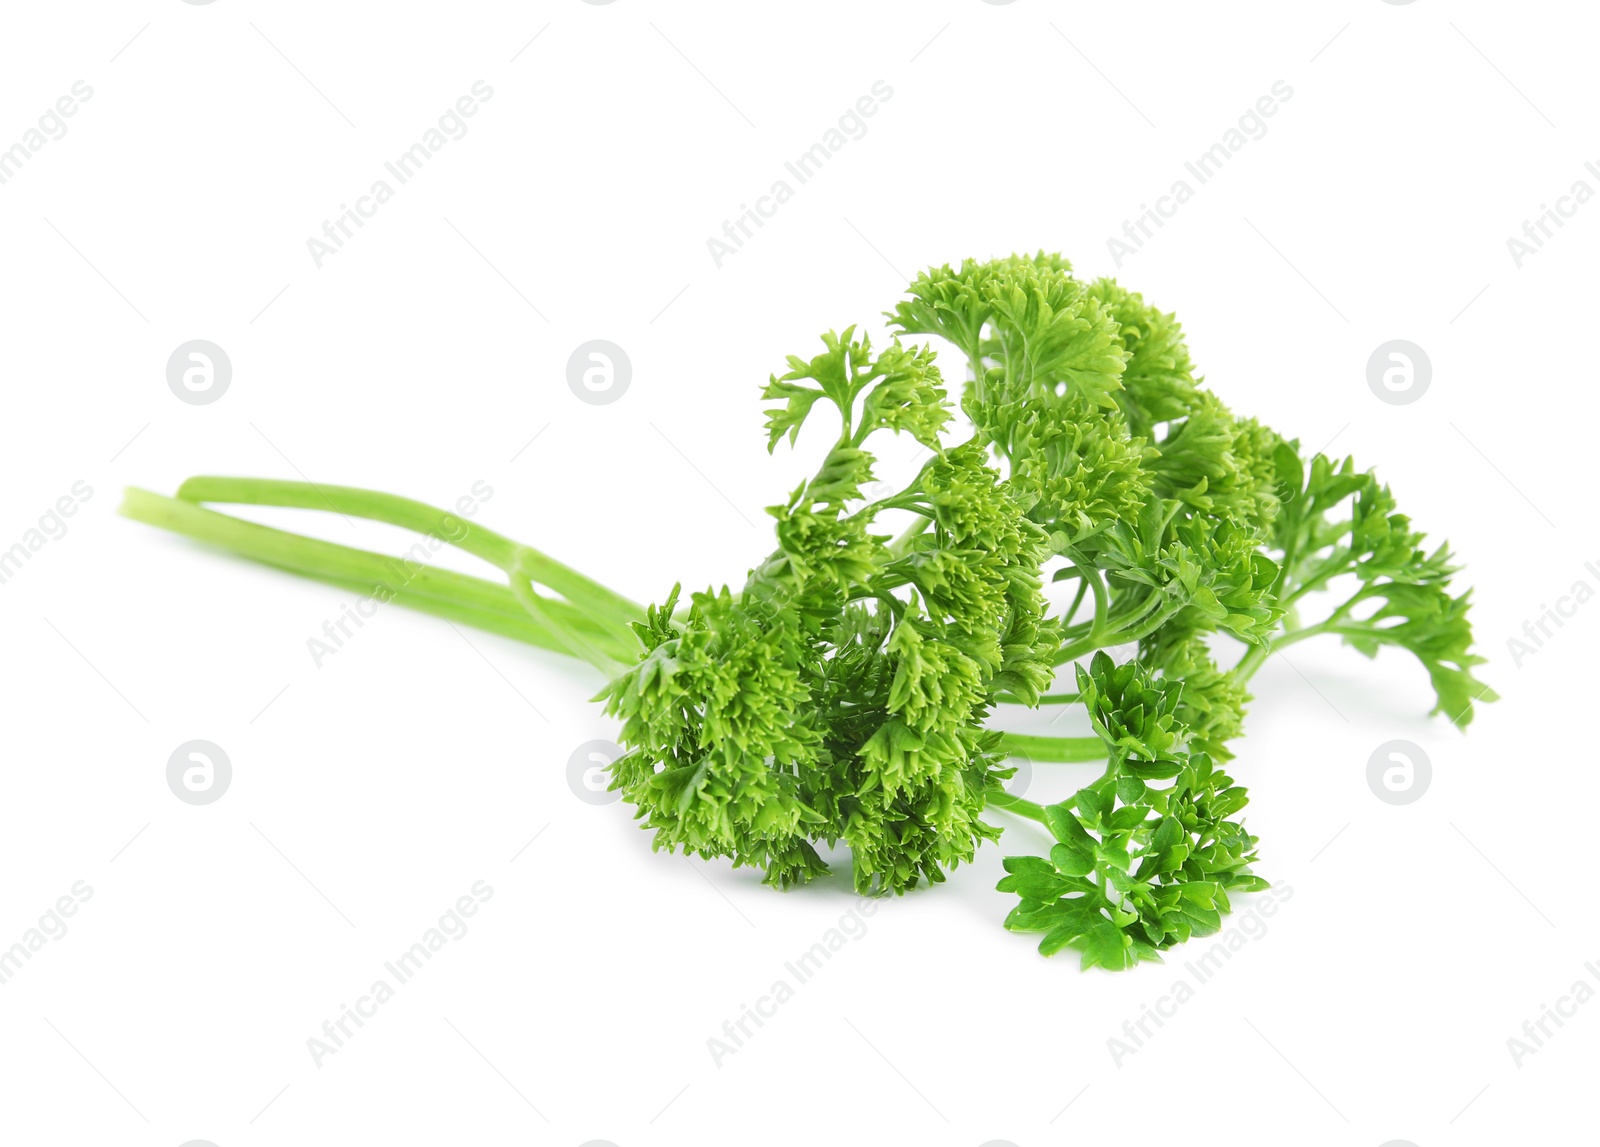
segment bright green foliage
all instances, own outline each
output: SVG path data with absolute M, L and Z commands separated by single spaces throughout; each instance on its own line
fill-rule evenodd
M 1261 890 L 1267 883 L 1250 872 L 1257 840 L 1232 818 L 1246 805 L 1247 795 L 1202 752 L 1181 749 L 1187 732 L 1177 718 L 1179 683 L 1156 678 L 1134 661 L 1116 667 L 1104 653 L 1097 653 L 1089 669 L 1078 668 L 1079 688 L 1097 733 L 1105 740 L 1110 760 L 1106 774 L 1068 800 L 1045 810 L 1046 823 L 1056 842 L 1046 857 L 1008 857 L 999 890 L 1017 893 L 1021 899 L 1005 921 L 1011 930 L 1044 933 L 1039 949 L 1048 956 L 1069 946 L 1080 951 L 1083 967 L 1126 968 L 1188 938 L 1216 933 L 1230 905 L 1227 892 Z
M 1089 292 L 1109 314 L 1118 327 L 1119 339 L 1129 360 L 1122 376 L 1122 388 L 1113 395 L 1133 434 L 1149 441 L 1157 425 L 1186 417 L 1198 400 L 1198 391 L 1182 330 L 1174 317 L 1147 306 L 1139 294 L 1122 289 L 1114 280 L 1103 278 L 1090 285 Z
M 1063 403 L 1074 394 L 1086 407 L 1112 409 L 1126 358 L 1115 320 L 1081 283 L 1072 278 L 1066 260 L 1042 253 L 1033 257 L 1014 256 L 981 264 L 969 259 L 957 272 L 947 266 L 922 273 L 909 289 L 909 296 L 888 315 L 903 333 L 940 334 L 964 352 L 976 375 L 963 407 L 981 427 L 1000 409 L 1018 413 L 1017 403 Z
M 1457 568 L 1446 544 L 1429 551 L 1423 547 L 1425 534 L 1412 530 L 1409 517 L 1396 511 L 1393 495 L 1371 472 L 1357 472 L 1349 457 L 1337 466 L 1320 453 L 1303 469 L 1294 443 L 1279 446 L 1277 461 L 1284 504 L 1274 524 L 1273 544 L 1284 553 L 1282 580 L 1275 593 L 1286 608 L 1296 606 L 1309 592 L 1325 589 L 1343 575 L 1353 575 L 1356 589 L 1321 622 L 1298 631 L 1303 634 L 1333 633 L 1370 658 L 1385 644 L 1410 651 L 1426 668 L 1437 698 L 1435 709 L 1463 728 L 1472 720 L 1477 702 L 1497 700 L 1495 692 L 1474 677 L 1472 669 L 1485 660 L 1471 652 L 1472 633 L 1468 615 L 1470 591 L 1452 596 L 1448 585 Z
M 940 446 L 951 414 L 931 350 L 894 344 L 878 354 L 851 328 L 768 384 L 770 442 L 794 441 L 819 400 L 834 406 L 843 428 L 815 477 L 773 510 L 779 546 L 739 591 L 697 594 L 687 615 L 672 617 L 675 597 L 637 628 L 647 653 L 603 694 L 630 750 L 614 767 L 615 781 L 662 846 L 761 866 L 782 887 L 822 872 L 817 842 L 850 846 L 857 888 L 902 890 L 942 876 L 997 832 L 979 818 L 1004 774 L 1002 745 L 984 726 L 998 697 L 1032 704 L 1049 684 L 1053 666 L 1114 644 L 1137 643 L 1137 658 L 1115 667 L 1102 652 L 1079 675 L 1079 694 L 1109 760 L 1104 777 L 1045 815 L 1058 843 L 1049 858 L 1011 858 L 1005 887 L 1025 897 L 1009 924 L 1047 932 L 1043 950 L 1080 947 L 1086 963 L 1118 968 L 1218 925 L 1230 891 L 1261 886 L 1248 869 L 1256 843 L 1236 819 L 1246 797 L 1213 762 L 1228 760 L 1249 699 L 1245 684 L 1293 603 L 1285 586 L 1314 588 L 1340 572 L 1356 572 L 1363 586 L 1338 615 L 1340 633 L 1366 652 L 1379 643 L 1402 644 L 1423 659 L 1444 699 L 1473 686 L 1464 604 L 1443 594 L 1448 554 L 1427 555 L 1369 476 L 1334 473 L 1319 459 L 1304 482 L 1296 448 L 1253 420 L 1239 419 L 1197 381 L 1177 322 L 1108 280 L 1081 285 L 1061 258 L 1039 254 L 925 272 L 891 315 L 902 334 L 933 333 L 956 343 L 973 371 L 961 403 L 979 433 L 961 446 Z M 871 504 L 860 493 L 876 475 L 865 441 L 878 430 L 909 433 L 936 452 L 906 490 Z M 1078 583 L 1078 597 L 1062 619 L 1049 618 L 1039 589 L 1045 573 Z M 926 523 L 894 545 L 871 531 L 878 513 L 911 510 Z M 1211 646 L 1224 633 L 1253 649 L 1238 669 L 1222 669 Z M 1348 613 L 1367 598 L 1379 598 L 1379 616 L 1359 622 Z M 1341 524 L 1327 517 L 1354 494 L 1354 516 Z
M 808 361 L 789 356 L 790 373 L 771 380 L 762 397 L 787 400 L 786 407 L 769 410 L 770 450 L 786 432 L 792 445 L 817 399 L 827 398 L 849 421 L 858 399 L 866 392 L 853 434 L 840 440 L 857 446 L 877 429 L 905 431 L 930 448 L 937 448 L 940 432 L 950 416 L 933 353 L 928 347 L 903 347 L 897 342 L 874 359 L 867 336 L 855 342 L 853 326 L 840 336 L 830 332 L 822 337 L 828 351 Z
M 1126 706 L 1100 655 L 1080 697 L 1110 748 L 1106 777 L 1048 813 L 1058 841 L 1051 860 L 1012 858 L 1005 887 L 1025 896 L 1011 926 L 1046 931 L 1045 952 L 1070 944 L 1084 949 L 1085 963 L 1119 967 L 1214 924 L 1230 889 L 1254 885 L 1245 868 L 1255 843 L 1231 817 L 1245 798 L 1212 763 L 1229 759 L 1250 698 L 1245 683 L 1277 644 L 1332 631 L 1369 656 L 1384 643 L 1409 649 L 1430 673 L 1442 711 L 1465 724 L 1474 701 L 1494 695 L 1474 679 L 1466 596 L 1449 596 L 1449 551 L 1426 553 L 1385 489 L 1347 464 L 1337 473 L 1320 456 L 1307 466 L 1293 444 L 1254 420 L 1238 418 L 1198 380 L 1177 321 L 1108 279 L 1081 286 L 1059 257 L 1040 255 L 937 268 L 920 275 L 890 317 L 901 332 L 935 334 L 955 344 L 972 368 L 962 407 L 1005 466 L 1030 518 L 1050 534 L 1054 580 L 1078 583 L 1065 617 L 1058 664 L 1112 646 L 1137 643 L 1137 658 L 1123 666 L 1141 684 L 1141 701 Z M 1325 622 L 1279 635 L 1302 595 L 1352 573 L 1359 587 Z M 1190 858 L 1171 871 L 1148 859 L 1130 868 L 1117 860 L 1167 848 L 1174 825 L 1195 834 L 1170 847 Z M 1166 791 L 1133 795 L 1155 760 L 1180 762 Z M 1212 648 L 1224 633 L 1248 647 L 1234 669 L 1221 669 Z M 1153 741 L 1144 757 L 1123 754 L 1124 719 Z M 1081 871 L 1084 833 L 1094 839 L 1095 873 Z
M 1189 748 L 1206 753 L 1219 763 L 1229 761 L 1234 755 L 1228 744 L 1241 732 L 1245 708 L 1250 698 L 1243 682 L 1236 674 L 1220 669 L 1201 636 L 1190 636 L 1151 655 L 1149 661 L 1160 665 L 1166 678 L 1182 682 L 1182 688 L 1175 710 L 1178 722 L 1187 729 Z
M 843 429 L 815 476 L 772 510 L 779 548 L 751 573 L 742 591 L 696 594 L 687 615 L 675 619 L 676 592 L 636 630 L 646 651 L 638 665 L 618 676 L 602 694 L 629 750 L 613 767 L 614 782 L 654 832 L 656 845 L 763 867 L 769 882 L 785 887 L 825 871 L 814 844 L 849 844 L 857 889 L 903 891 L 923 881 L 936 882 L 999 831 L 980 819 L 987 795 L 1007 773 L 994 735 L 983 727 L 997 692 L 1031 698 L 1049 683 L 1060 628 L 1046 617 L 1038 566 L 1048 555 L 1046 535 L 1029 521 L 977 442 L 939 450 L 939 432 L 951 416 L 931 351 L 894 344 L 877 355 L 852 330 L 824 336 L 825 352 L 769 382 L 769 437 L 793 440 L 820 399 L 837 409 Z M 905 490 L 866 504 L 860 490 L 874 479 L 874 458 L 861 447 L 878 429 L 908 433 L 937 451 Z M 895 549 L 872 530 L 876 517 L 887 509 L 911 510 L 927 527 Z
M 879 351 L 852 326 L 766 384 L 768 446 L 795 445 L 821 403 L 840 423 L 813 476 L 772 508 L 776 546 L 742 583 L 643 608 L 544 554 L 454 518 L 453 543 L 504 570 L 509 586 L 412 563 L 401 585 L 384 556 L 297 536 L 201 508 L 201 501 L 332 508 L 425 532 L 439 530 L 443 511 L 374 491 L 255 479 L 193 478 L 171 499 L 131 490 L 124 513 L 307 575 L 574 656 L 614 674 L 600 695 L 628 751 L 612 765 L 612 780 L 660 848 L 760 867 L 767 883 L 786 888 L 826 872 L 818 846 L 847 845 L 858 892 L 903 891 L 944 877 L 1002 831 L 983 816 L 1001 810 L 1037 819 L 1054 839 L 1047 856 L 1010 856 L 1000 888 L 1021 897 L 1006 926 L 1043 935 L 1041 952 L 1078 949 L 1085 967 L 1125 968 L 1220 926 L 1232 893 L 1265 887 L 1251 869 L 1257 843 L 1241 822 L 1247 794 L 1220 770 L 1245 719 L 1249 678 L 1278 647 L 1330 632 L 1370 657 L 1385 645 L 1410 651 L 1430 675 L 1440 711 L 1463 727 L 1494 693 L 1475 678 L 1467 593 L 1452 595 L 1453 560 L 1445 545 L 1430 551 L 1375 476 L 1318 455 L 1233 412 L 1200 382 L 1176 319 L 1108 279 L 1081 284 L 1063 257 L 1042 253 L 929 269 L 888 315 L 900 335 L 933 335 L 954 345 L 970 371 L 959 400 L 975 434 L 953 442 L 951 402 L 931 348 L 894 341 Z M 1106 760 L 1102 777 L 1048 809 L 1003 791 L 1008 753 L 1025 748 L 1037 762 Z M 1094 736 L 1063 738 L 998 733 L 989 724 L 998 704 L 1082 704 Z M 867 447 L 879 431 L 912 436 L 931 455 L 901 491 L 873 500 L 878 465 Z M 1299 620 L 1310 594 L 1328 589 L 1337 603 L 1312 625 Z M 1077 693 L 1047 693 L 1058 666 L 1076 662 Z M 1045 582 L 1063 583 L 1071 602 L 1057 612 L 1042 593 Z M 913 523 L 892 542 L 883 515 Z
M 1057 549 L 1093 547 L 1096 536 L 1120 522 L 1135 522 L 1151 497 L 1151 477 L 1142 465 L 1142 447 L 1127 434 L 1124 423 L 1113 413 L 1089 409 L 1082 398 L 1075 395 L 1062 402 L 1054 417 L 1020 403 L 999 413 L 1007 419 L 1005 426 L 989 426 L 990 433 L 1004 434 L 1002 452 L 1010 460 L 1013 488 L 1027 506 L 1029 518 L 1048 531 Z

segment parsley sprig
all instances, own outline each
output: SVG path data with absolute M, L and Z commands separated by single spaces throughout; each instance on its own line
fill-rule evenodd
M 857 891 L 898 893 L 937 882 L 1002 833 L 994 812 L 1041 823 L 1053 839 L 1046 855 L 1008 856 L 1000 890 L 1019 896 L 1006 927 L 1041 934 L 1040 951 L 1077 950 L 1085 967 L 1125 968 L 1219 927 L 1234 894 L 1265 887 L 1242 815 L 1248 796 L 1223 770 L 1245 718 L 1250 678 L 1278 647 L 1330 633 L 1369 657 L 1385 646 L 1410 652 L 1430 675 L 1440 711 L 1464 728 L 1493 692 L 1475 678 L 1467 593 L 1451 594 L 1455 563 L 1447 547 L 1429 549 L 1377 479 L 1232 413 L 1196 376 L 1178 322 L 1109 279 L 1081 282 L 1063 257 L 1042 253 L 929 269 L 887 315 L 895 336 L 882 348 L 850 326 L 766 382 L 768 445 L 821 450 L 816 472 L 770 510 L 775 544 L 736 588 L 712 586 L 642 607 L 551 556 L 424 504 L 375 491 L 248 478 L 190 478 L 173 498 L 129 489 L 123 513 L 289 570 L 579 658 L 606 676 L 597 699 L 619 723 L 625 752 L 611 767 L 612 781 L 659 848 L 756 867 L 780 889 L 824 875 L 823 848 L 848 847 Z M 204 503 L 329 508 L 439 536 L 501 569 L 501 583 L 277 530 L 210 509 Z M 1105 762 L 1099 779 L 1048 807 L 1004 790 L 1015 754 L 1040 762 Z M 1059 738 L 1000 731 L 1000 706 L 1082 706 L 1091 735 Z M 882 497 L 874 445 L 882 434 L 909 435 L 930 453 L 904 487 Z M 930 346 L 905 341 L 917 335 L 951 343 L 966 376 L 954 401 Z M 1071 664 L 1075 689 L 1050 692 L 1060 668 Z M 1333 597 L 1314 623 L 1299 620 L 1311 600 Z M 1053 609 L 1044 588 L 1060 584 L 1069 605 Z

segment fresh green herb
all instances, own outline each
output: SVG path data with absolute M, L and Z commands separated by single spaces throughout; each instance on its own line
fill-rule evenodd
M 659 847 L 758 867 L 779 888 L 826 873 L 819 845 L 849 847 L 854 887 L 864 894 L 934 884 L 1002 832 L 983 815 L 998 810 L 1042 823 L 1056 841 L 1047 856 L 1008 857 L 1000 889 L 1020 896 L 1006 926 L 1043 935 L 1040 951 L 1079 950 L 1084 967 L 1124 968 L 1220 926 L 1230 895 L 1267 886 L 1252 870 L 1257 844 L 1239 819 L 1248 797 L 1221 769 L 1245 716 L 1248 681 L 1276 647 L 1330 632 L 1370 657 L 1385 644 L 1410 651 L 1429 673 L 1441 711 L 1463 728 L 1493 692 L 1474 678 L 1467 595 L 1451 596 L 1452 559 L 1444 546 L 1430 552 L 1377 480 L 1236 416 L 1197 381 L 1177 322 L 1111 281 L 1079 282 L 1062 257 L 1043 254 L 928 270 L 888 316 L 899 336 L 932 335 L 955 346 L 970 373 L 959 400 L 972 432 L 961 433 L 932 349 L 895 340 L 878 351 L 852 326 L 767 383 L 769 449 L 797 439 L 822 407 L 840 424 L 814 476 L 771 509 L 777 543 L 737 590 L 711 588 L 644 609 L 547 555 L 420 503 L 373 491 L 256 479 L 193 478 L 172 498 L 129 489 L 123 513 L 290 570 L 580 658 L 607 676 L 600 699 L 627 747 L 611 778 Z M 275 530 L 206 508 L 204 502 L 325 508 L 445 536 L 506 573 L 502 584 Z M 1049 808 L 1004 790 L 1015 754 L 1037 761 L 1105 761 L 1101 777 Z M 998 706 L 1082 705 L 1093 735 L 1048 738 L 997 731 Z M 911 435 L 931 456 L 900 491 L 869 499 L 880 474 L 868 444 L 880 433 Z M 1307 594 L 1349 591 L 1312 625 L 1297 620 Z M 1074 691 L 1047 693 L 1059 667 L 1076 662 Z M 1045 583 L 1065 582 L 1070 605 L 1052 611 Z M 1229 638 L 1244 648 L 1224 669 L 1217 644 Z M 1116 665 L 1107 648 L 1137 649 Z

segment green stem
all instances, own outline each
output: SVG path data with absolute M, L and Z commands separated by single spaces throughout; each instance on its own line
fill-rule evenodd
M 1031 801 L 1010 794 L 1003 791 L 988 793 L 985 806 L 1005 810 L 1014 814 L 1034 820 L 1042 824 L 1048 824 L 1043 806 Z
M 1097 602 L 1096 614 L 1092 621 L 1079 623 L 1064 629 L 1062 649 L 1056 654 L 1056 664 L 1063 664 L 1084 654 L 1111 645 L 1135 640 L 1160 625 L 1185 604 L 1167 594 L 1153 593 L 1119 614 L 1113 614 Z M 1153 623 L 1148 620 L 1153 614 L 1157 617 Z
M 217 502 L 326 510 L 400 526 L 450 544 L 492 563 L 513 577 L 520 574 L 554 590 L 570 601 L 622 622 L 644 620 L 645 609 L 577 571 L 537 551 L 450 512 L 407 498 L 368 489 L 269 479 L 197 476 L 182 483 L 176 497 L 189 502 Z
M 1254 646 L 1244 655 L 1234 669 L 1235 676 L 1242 682 L 1247 681 L 1274 652 L 1303 640 L 1326 633 L 1341 632 L 1335 618 L 1323 622 L 1280 633 L 1265 644 Z
M 1130 628 L 1132 623 L 1119 629 L 1114 635 L 1116 644 L 1140 640 L 1157 630 L 1176 614 L 1184 608 L 1187 602 L 1177 599 L 1173 599 L 1157 610 L 1154 616 Z
M 1054 656 L 1054 664 L 1058 666 L 1066 664 L 1115 642 L 1109 640 L 1102 634 L 1093 632 L 1076 641 L 1063 645 Z
M 372 596 L 384 602 L 402 605 L 410 609 L 531 644 L 558 654 L 571 655 L 563 638 L 534 620 L 520 607 L 512 613 L 431 597 L 405 589 L 394 590 L 367 583 L 352 581 L 300 571 L 290 571 L 330 585 L 345 589 L 357 595 Z
M 1067 568 L 1075 572 L 1082 581 L 1087 584 L 1094 597 L 1095 608 L 1093 617 L 1089 624 L 1089 638 L 1099 635 L 1106 623 L 1109 612 L 1109 596 L 1107 588 L 1098 568 L 1090 564 L 1071 561 Z M 1077 602 L 1081 600 L 1081 593 L 1074 603 L 1073 612 L 1076 612 Z
M 1309 593 L 1323 588 L 1327 582 L 1340 574 L 1348 571 L 1350 564 L 1350 553 L 1348 549 L 1339 548 L 1327 559 L 1312 570 L 1290 591 L 1282 595 L 1278 602 L 1286 607 L 1296 602 Z
M 614 619 L 599 617 L 573 603 L 548 600 L 546 617 L 533 619 L 507 586 L 416 562 L 282 531 L 198 506 L 192 501 L 167 497 L 130 487 L 120 510 L 124 516 L 225 548 L 246 557 L 314 579 L 564 653 L 569 652 L 573 634 L 607 653 L 618 665 L 628 663 L 637 651 L 631 633 Z
M 1231 670 L 1232 675 L 1241 685 L 1249 680 L 1270 655 L 1274 646 L 1270 642 L 1250 646 Z
M 1089 588 L 1087 579 L 1080 576 L 1078 588 L 1072 601 L 1063 615 L 1062 620 L 1063 627 L 1071 624 Z
M 518 574 L 511 574 L 511 590 L 516 600 L 537 622 L 560 635 L 566 651 L 590 664 L 609 678 L 626 665 L 588 639 L 577 629 L 563 625 L 552 613 L 550 608 L 556 601 L 536 592 L 531 580 Z
M 1037 762 L 1064 763 L 1092 762 L 1106 760 L 1108 753 L 1105 742 L 1097 736 L 1081 737 L 1059 737 L 1002 732 L 1001 746 L 1009 755 L 1022 756 Z

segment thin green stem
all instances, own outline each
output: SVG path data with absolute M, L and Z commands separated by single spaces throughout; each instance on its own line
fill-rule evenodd
M 1108 757 L 1106 742 L 1097 736 L 1079 737 L 1059 737 L 1002 732 L 1001 746 L 1009 755 L 1026 757 L 1029 761 L 1056 763 L 1076 763 L 1102 761 Z
M 1072 601 L 1064 613 L 1062 619 L 1063 626 L 1070 625 L 1089 588 L 1088 580 L 1080 576 L 1078 588 Z
M 1138 641 L 1153 632 L 1184 608 L 1186 602 L 1180 599 L 1170 598 L 1164 601 L 1158 594 L 1146 600 L 1137 610 L 1118 622 L 1115 628 L 1105 627 L 1078 640 L 1065 644 L 1055 655 L 1055 664 L 1061 665 L 1108 646 Z
M 1070 566 L 1088 583 L 1095 600 L 1095 610 L 1091 629 L 1092 633 L 1099 632 L 1106 622 L 1109 612 L 1109 593 L 1100 572 L 1096 567 L 1073 562 Z
M 585 637 L 578 628 L 564 624 L 551 610 L 554 601 L 538 594 L 528 578 L 513 574 L 511 578 L 511 590 L 518 603 L 539 623 L 559 636 L 567 652 L 589 663 L 609 678 L 614 676 L 627 664 Z
M 1349 549 L 1337 548 L 1330 557 L 1316 567 L 1293 589 L 1279 598 L 1279 604 L 1286 606 L 1293 604 L 1309 593 L 1323 588 L 1327 582 L 1349 568 L 1350 554 Z
M 119 510 L 124 516 L 222 547 L 249 558 L 308 577 L 534 644 L 558 652 L 568 653 L 574 633 L 622 665 L 636 654 L 636 644 L 630 632 L 615 619 L 603 618 L 569 602 L 548 600 L 546 618 L 531 618 L 508 586 L 427 565 L 408 557 L 399 558 L 287 532 L 202 507 L 189 500 L 171 498 L 130 487 Z
M 1241 684 L 1248 682 L 1270 654 L 1273 647 L 1270 642 L 1250 646 L 1231 670 L 1233 677 Z
M 522 575 L 550 588 L 576 604 L 622 623 L 644 619 L 645 609 L 568 566 L 456 514 L 407 498 L 368 489 L 269 479 L 197 476 L 182 483 L 176 497 L 189 502 L 214 502 L 328 510 L 345 515 L 380 521 L 418 532 L 490 562 L 512 576 Z
M 372 596 L 375 600 L 404 606 L 410 609 L 517 640 L 563 655 L 570 655 L 566 642 L 561 637 L 542 626 L 518 606 L 515 613 L 506 613 L 481 607 L 431 597 L 405 589 L 392 590 L 375 587 L 371 584 L 308 573 L 304 571 L 291 571 L 314 580 L 345 589 L 355 594 Z
M 1069 693 L 1052 693 L 1039 695 L 1035 700 L 1031 702 L 1010 693 L 1001 692 L 994 697 L 997 702 L 1008 704 L 1023 704 L 1032 707 L 1038 705 L 1060 705 L 1078 703 L 1081 699 L 1081 694 L 1075 692 Z
M 1252 647 L 1241 658 L 1232 672 L 1240 682 L 1248 681 L 1274 651 L 1321 634 L 1336 633 L 1345 636 L 1370 634 L 1372 630 L 1358 630 L 1346 625 L 1352 610 L 1363 601 L 1381 594 L 1381 589 L 1369 583 L 1361 585 L 1350 597 L 1335 607 L 1322 622 L 1306 626 L 1295 626 L 1296 602 L 1309 591 L 1323 587 L 1330 579 L 1348 568 L 1349 552 L 1343 550 L 1324 562 L 1304 581 L 1279 599 L 1286 608 L 1284 619 L 1285 629 L 1265 644 Z
M 1064 645 L 1054 656 L 1054 664 L 1058 666 L 1066 664 L 1103 647 L 1107 643 L 1099 634 L 1091 633 L 1080 640 Z
M 1136 628 L 1121 627 L 1114 635 L 1118 644 L 1139 640 L 1151 634 L 1178 612 L 1182 610 L 1187 603 L 1181 600 L 1173 599 L 1165 604 L 1156 612 L 1154 617 L 1144 620 Z
M 988 793 L 985 806 L 992 808 L 998 808 L 1043 824 L 1048 824 L 1043 806 L 1023 798 L 1002 791 Z

